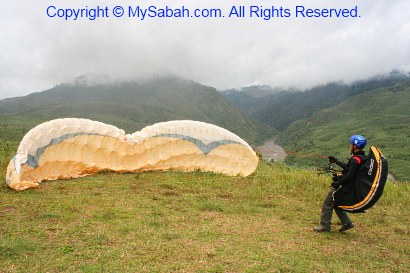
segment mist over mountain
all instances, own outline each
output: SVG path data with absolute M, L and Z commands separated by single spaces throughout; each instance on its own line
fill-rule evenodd
M 279 131 L 283 131 L 291 124 L 296 121 L 310 116 L 317 111 L 334 106 L 354 96 L 374 89 L 391 86 L 410 79 L 410 74 L 396 70 L 386 75 L 375 76 L 371 78 L 354 82 L 350 84 L 342 82 L 332 82 L 306 90 L 301 90 L 291 89 L 285 90 L 271 89 L 270 93 L 266 91 L 267 87 L 251 87 L 247 89 L 233 90 L 225 90 L 222 93 L 228 100 L 239 107 L 251 117 L 264 123 L 274 128 Z M 260 94 L 267 94 L 262 96 Z
M 34 93 L 23 97 L 9 98 L 0 101 L 0 118 L 19 118 L 19 122 L 29 121 L 33 124 L 57 118 L 70 117 L 87 118 L 100 121 L 114 125 L 128 132 L 134 132 L 148 125 L 163 121 L 188 119 L 211 123 L 227 129 L 237 134 L 251 143 L 258 143 L 273 133 L 272 129 L 261 123 L 250 119 L 227 100 L 214 88 L 202 85 L 195 82 L 174 77 L 159 78 L 143 81 L 114 81 L 98 76 L 82 76 L 69 83 L 60 84 L 46 91 Z

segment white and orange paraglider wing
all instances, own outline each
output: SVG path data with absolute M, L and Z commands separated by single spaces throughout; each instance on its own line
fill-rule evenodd
M 160 171 L 172 169 L 187 171 L 199 170 L 216 172 L 231 175 L 239 175 L 246 176 L 250 174 L 257 168 L 258 158 L 250 146 L 243 140 L 236 135 L 220 127 L 203 122 L 191 121 L 173 121 L 158 123 L 147 127 L 131 135 L 126 135 L 124 131 L 114 126 L 95 121 L 84 119 L 69 118 L 53 120 L 39 125 L 28 132 L 21 142 L 16 154 L 10 162 L 7 170 L 6 181 L 11 188 L 19 190 L 36 187 L 41 181 L 70 178 L 74 178 L 107 170 L 118 172 L 138 172 L 155 170 Z

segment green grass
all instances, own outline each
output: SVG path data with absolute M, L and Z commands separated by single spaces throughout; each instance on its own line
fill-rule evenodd
M 389 182 L 381 199 L 367 214 L 351 215 L 357 228 L 345 233 L 315 234 L 311 230 L 318 222 L 321 203 L 328 190 L 329 177 L 323 176 L 318 177 L 315 172 L 276 164 L 261 163 L 254 175 L 245 178 L 198 172 L 189 173 L 175 172 L 128 174 L 105 173 L 73 180 L 45 182 L 37 188 L 19 192 L 12 191 L 2 182 L 0 191 L 0 272 L 408 272 L 410 263 L 409 225 L 410 184 L 393 184 Z M 5 166 L 1 165 L 1 178 L 4 182 Z M 334 218 L 334 229 L 339 228 Z

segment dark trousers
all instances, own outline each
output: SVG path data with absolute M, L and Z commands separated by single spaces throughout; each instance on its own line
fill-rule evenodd
M 349 217 L 345 211 L 339 208 L 333 206 L 334 202 L 333 199 L 333 195 L 336 190 L 332 187 L 331 187 L 328 194 L 323 203 L 322 208 L 320 223 L 320 225 L 327 229 L 327 230 L 331 230 L 331 222 L 333 209 L 335 210 L 336 214 L 340 220 L 342 224 L 343 225 L 347 225 L 352 224 L 352 223 Z

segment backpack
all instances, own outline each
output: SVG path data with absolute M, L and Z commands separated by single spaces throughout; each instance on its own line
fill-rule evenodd
M 369 151 L 368 156 L 354 156 L 361 158 L 358 161 L 359 165 L 359 169 L 353 181 L 339 188 L 334 194 L 334 206 L 353 213 L 363 212 L 373 206 L 378 201 L 382 194 L 387 180 L 388 170 L 388 164 L 386 159 L 378 148 L 374 146 L 372 146 Z

